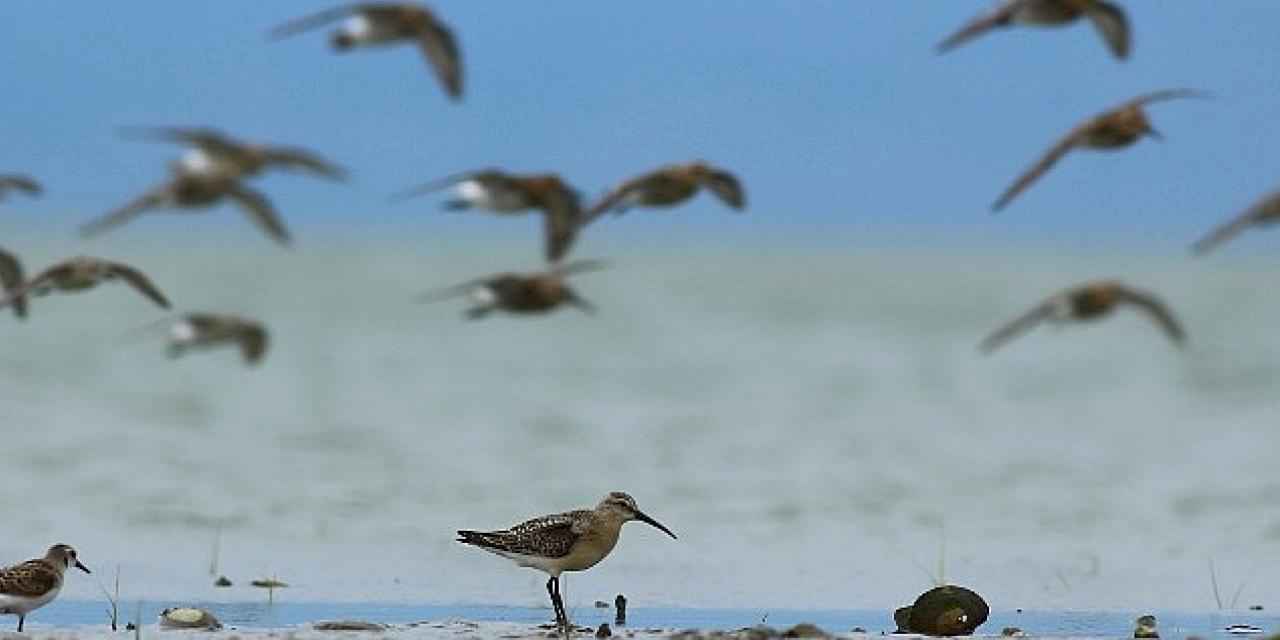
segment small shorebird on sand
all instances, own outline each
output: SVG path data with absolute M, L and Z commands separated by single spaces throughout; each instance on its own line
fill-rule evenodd
M 331 34 L 331 43 L 335 51 L 342 52 L 353 48 L 407 42 L 414 42 L 420 47 L 449 96 L 455 100 L 460 99 L 463 91 L 463 74 L 460 52 L 453 32 L 424 6 L 411 3 L 355 3 L 327 10 L 288 22 L 273 29 L 270 33 L 271 38 L 278 39 L 290 36 L 346 18 L 342 26 Z
M 1089 321 L 1106 317 L 1119 305 L 1132 305 L 1147 314 L 1177 346 L 1182 346 L 1186 338 L 1183 328 L 1166 305 L 1154 294 L 1132 288 L 1115 280 L 1103 280 L 1085 283 L 1053 295 L 1013 321 L 990 334 L 980 345 L 980 351 L 990 353 L 1008 341 L 1028 331 L 1044 321 L 1057 323 L 1073 321 Z
M 1114 56 L 1119 59 L 1127 58 L 1131 48 L 1131 38 L 1130 27 L 1125 12 L 1116 4 L 1099 0 L 1005 0 L 1001 5 L 975 18 L 937 46 L 938 52 L 943 53 L 997 28 L 1024 25 L 1046 27 L 1056 27 L 1068 25 L 1086 16 L 1097 29 Z
M 1180 98 L 1197 97 L 1207 97 L 1208 93 L 1190 89 L 1173 89 L 1154 92 L 1136 97 L 1116 107 L 1097 115 L 1078 125 L 1060 139 L 1030 168 L 1021 175 L 1000 197 L 992 206 L 992 211 L 999 211 L 1050 169 L 1069 152 L 1075 149 L 1116 150 L 1130 146 L 1146 135 L 1161 141 L 1162 135 L 1152 127 L 1143 107 L 1149 103 Z
M 0 284 L 3 288 L 6 299 L 11 299 L 14 310 L 16 316 L 21 319 L 26 317 L 27 309 L 26 297 L 20 294 L 14 295 L 25 283 L 24 273 L 21 264 L 17 256 L 3 249 L 0 249 Z
M 43 296 L 53 292 L 75 293 L 91 289 L 104 282 L 116 279 L 121 279 L 162 308 L 170 308 L 170 303 L 164 295 L 143 272 L 125 264 L 92 257 L 79 256 L 53 265 L 7 295 L 0 303 L 0 308 L 18 304 L 28 296 Z
M 22 633 L 26 615 L 56 598 L 63 584 L 65 570 L 72 566 L 90 574 L 89 569 L 78 560 L 76 550 L 65 544 L 57 544 L 49 548 L 44 558 L 29 560 L 20 564 L 0 569 L 0 614 L 18 615 L 17 631 Z
M 262 230 L 278 243 L 287 246 L 291 241 L 290 235 L 284 224 L 265 195 L 244 185 L 238 179 L 220 175 L 208 175 L 188 172 L 175 162 L 172 179 L 155 187 L 123 206 L 81 226 L 80 231 L 83 236 L 89 237 L 101 234 L 122 225 L 151 210 L 161 208 L 173 208 L 200 211 L 229 198 L 239 205 Z
M 682 203 L 697 194 L 704 187 L 709 189 L 727 205 L 736 210 L 742 210 L 746 204 L 745 192 L 738 178 L 729 172 L 700 161 L 684 164 L 668 165 L 620 184 L 589 209 L 585 217 L 588 222 L 611 210 L 620 213 L 632 206 L 657 207 L 669 207 Z
M 304 171 L 313 175 L 332 180 L 345 180 L 346 170 L 327 161 L 315 152 L 302 148 L 278 146 L 241 141 L 212 128 L 154 127 L 132 127 L 124 130 L 125 136 L 188 145 L 192 149 L 177 162 L 183 173 L 225 177 L 233 179 L 258 175 L 268 168 Z
M 262 323 L 233 315 L 202 313 L 185 313 L 170 326 L 170 339 L 167 349 L 170 358 L 176 358 L 193 349 L 205 349 L 226 346 L 238 346 L 246 365 L 257 365 L 266 353 L 269 343 L 269 333 Z
M 559 575 L 566 571 L 583 571 L 594 566 L 608 555 L 617 543 L 622 525 L 629 521 L 638 520 L 654 526 L 675 539 L 676 535 L 663 525 L 639 510 L 634 499 L 624 492 L 611 492 L 592 510 L 578 510 L 535 518 L 504 530 L 485 532 L 459 530 L 457 541 L 478 547 L 516 562 L 519 566 L 537 569 L 550 575 L 547 585 L 558 625 L 563 631 L 569 623 L 559 591 Z
M 1248 229 L 1256 227 L 1266 227 L 1280 223 L 1280 192 L 1275 192 L 1268 195 L 1241 214 L 1211 231 L 1192 246 L 1193 251 L 1197 254 L 1203 255 Z
M 500 214 L 521 214 L 532 209 L 539 209 L 543 212 L 546 260 L 557 263 L 568 253 L 583 219 L 578 193 L 556 174 L 514 175 L 493 168 L 454 175 L 422 185 L 392 197 L 395 201 L 453 187 L 457 196 L 444 204 L 446 209 L 457 211 L 483 209 Z
M 39 196 L 43 191 L 42 187 L 33 179 L 27 176 L 19 175 L 0 175 L 0 201 L 4 200 L 7 194 L 12 191 L 20 191 L 30 196 Z
M 587 313 L 593 313 L 596 308 L 565 283 L 566 276 L 578 273 L 604 269 L 604 262 L 584 260 L 557 266 L 547 271 L 522 274 L 514 273 L 504 273 L 477 279 L 424 294 L 418 298 L 418 302 L 434 302 L 468 295 L 476 305 L 464 312 L 468 319 L 481 319 L 497 309 L 515 314 L 535 314 L 548 312 L 564 304 L 572 305 Z

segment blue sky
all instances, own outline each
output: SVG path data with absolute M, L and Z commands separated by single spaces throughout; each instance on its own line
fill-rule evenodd
M 213 125 L 246 138 L 311 146 L 353 170 L 347 186 L 277 174 L 261 182 L 301 238 L 322 228 L 373 229 L 410 222 L 448 228 L 476 223 L 436 213 L 438 198 L 388 205 L 386 195 L 421 181 L 469 168 L 500 166 L 515 171 L 558 171 L 587 194 L 662 163 L 702 157 L 738 172 L 750 191 L 749 216 L 736 218 L 707 196 L 671 216 L 635 214 L 611 223 L 601 234 L 726 232 L 738 238 L 874 238 L 920 244 L 1010 242 L 1027 239 L 1079 248 L 1123 241 L 1179 252 L 1204 229 L 1280 185 L 1280 62 L 1274 36 L 1280 5 L 1272 0 L 1126 0 L 1135 29 L 1134 56 L 1123 64 L 1112 59 L 1090 26 L 998 32 L 945 56 L 934 55 L 933 44 L 990 3 L 983 0 L 856 2 L 840 0 L 656 0 L 644 4 L 567 0 L 545 2 L 437 0 L 429 4 L 459 35 L 466 65 L 466 99 L 459 105 L 446 100 L 415 48 L 332 54 L 324 30 L 270 43 L 264 33 L 278 23 L 332 4 L 299 0 L 119 3 L 6 0 L 0 8 L 0 58 L 6 62 L 0 171 L 26 171 L 46 183 L 48 194 L 39 201 L 8 200 L 4 218 L 66 228 L 115 206 L 160 179 L 178 149 L 120 139 L 118 127 L 148 124 Z M 1212 90 L 1216 100 L 1160 103 L 1150 110 L 1167 142 L 1143 142 L 1119 154 L 1086 153 L 1070 157 L 999 217 L 987 207 L 1017 173 L 1078 120 L 1139 93 L 1169 86 Z M 1257 233 L 1235 250 L 1261 252 L 1280 240 Z M 146 220 L 136 224 L 181 231 L 184 223 Z M 224 211 L 219 225 L 243 225 Z M 494 233 L 522 233 L 497 224 Z

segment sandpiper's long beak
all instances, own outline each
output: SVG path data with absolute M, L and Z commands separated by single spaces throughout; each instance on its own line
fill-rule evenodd
M 635 515 L 636 519 L 655 527 L 662 531 L 674 539 L 678 539 L 676 535 L 666 527 L 646 514 L 637 510 Z
M 87 574 L 91 574 L 91 571 L 83 564 L 77 560 L 74 566 L 79 569 L 83 571 Z

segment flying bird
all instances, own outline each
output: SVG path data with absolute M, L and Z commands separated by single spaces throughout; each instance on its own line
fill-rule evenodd
M 1130 146 L 1146 135 L 1161 141 L 1163 136 L 1152 126 L 1143 106 L 1155 102 L 1181 98 L 1206 97 L 1207 93 L 1191 89 L 1172 89 L 1159 91 L 1139 96 L 1089 119 L 1078 125 L 1060 139 L 1011 185 L 992 206 L 993 211 L 1001 210 L 1048 171 L 1069 152 L 1076 149 L 1107 150 L 1117 150 Z
M 622 183 L 608 193 L 588 210 L 585 217 L 588 223 L 608 211 L 620 213 L 633 206 L 654 207 L 669 207 L 682 203 L 696 195 L 703 188 L 707 188 L 728 206 L 736 210 L 742 210 L 746 205 L 745 192 L 738 178 L 731 173 L 698 160 L 692 163 L 669 165 Z
M 979 348 L 983 353 L 990 353 L 1012 339 L 1021 335 L 1044 322 L 1061 323 L 1076 321 L 1090 321 L 1104 318 L 1119 306 L 1128 305 L 1140 310 L 1156 323 L 1176 346 L 1183 346 L 1187 337 L 1181 325 L 1167 306 L 1155 294 L 1132 288 L 1115 280 L 1102 280 L 1085 283 L 1058 293 L 1045 300 L 1011 322 L 995 331 L 982 341 Z
M 26 297 L 20 294 L 15 295 L 25 282 L 22 266 L 17 256 L 3 249 L 0 249 L 0 284 L 3 288 L 6 299 L 12 298 L 12 304 L 16 316 L 20 319 L 24 319 L 27 314 L 27 306 Z
M 494 169 L 485 169 L 451 176 L 419 186 L 397 195 L 395 199 L 402 199 L 453 187 L 457 196 L 444 204 L 446 209 L 458 211 L 474 209 L 482 209 L 501 214 L 520 214 L 533 209 L 541 210 L 544 222 L 545 254 L 547 260 L 554 263 L 563 259 L 573 244 L 583 219 L 578 193 L 556 174 L 517 175 Z
M 12 175 L 0 175 L 0 201 L 4 200 L 8 193 L 13 192 L 21 192 L 32 197 L 40 195 L 43 191 L 42 186 L 29 176 Z
M 568 275 L 602 269 L 605 263 L 587 260 L 561 265 L 544 272 L 528 273 L 504 273 L 477 279 L 424 294 L 418 298 L 418 302 L 433 302 L 465 296 L 469 296 L 475 304 L 464 313 L 469 320 L 481 319 L 497 309 L 514 314 L 539 314 L 549 312 L 563 305 L 571 305 L 587 313 L 594 313 L 595 307 L 583 298 L 565 282 Z
M 132 127 L 125 130 L 125 134 L 130 137 L 181 144 L 191 147 L 191 151 L 177 162 L 182 172 L 234 179 L 258 175 L 268 168 L 303 171 L 328 180 L 343 180 L 346 176 L 345 169 L 329 162 L 317 153 L 303 148 L 278 146 L 242 141 L 211 128 L 157 127 Z
M 269 344 L 269 334 L 265 326 L 257 321 L 232 315 L 204 313 L 185 313 L 170 326 L 170 340 L 166 350 L 171 358 L 180 357 L 190 350 L 234 346 L 239 349 L 246 365 L 256 365 L 263 359 Z
M 1251 228 L 1259 228 L 1266 227 L 1280 223 L 1280 192 L 1273 192 L 1236 217 L 1211 230 L 1208 234 L 1193 244 L 1193 250 L 1196 254 L 1203 255 L 1245 231 Z
M 1084 17 L 1089 19 L 1102 37 L 1113 55 L 1122 60 L 1128 57 L 1131 47 L 1131 30 L 1125 11 L 1114 3 L 1098 0 L 1004 0 L 999 6 L 973 19 L 937 46 L 938 53 L 944 53 L 995 29 L 1023 25 L 1043 27 L 1056 27 L 1069 25 Z
M 0 308 L 17 304 L 27 296 L 43 296 L 54 292 L 67 293 L 77 293 L 91 289 L 102 283 L 120 279 L 159 306 L 168 309 L 171 305 L 167 298 L 142 271 L 126 264 L 92 257 L 80 256 L 53 265 L 11 292 L 0 303 Z
M 353 48 L 408 42 L 417 43 L 449 96 L 455 100 L 461 99 L 463 91 L 463 74 L 460 52 L 454 35 L 450 28 L 436 18 L 432 12 L 424 6 L 411 3 L 356 3 L 334 8 L 294 20 L 274 28 L 270 33 L 272 39 L 281 39 L 346 18 L 345 22 L 331 35 L 331 44 L 336 51 L 343 52 Z
M 232 200 L 268 235 L 281 245 L 288 245 L 291 241 L 289 232 L 266 196 L 243 185 L 240 180 L 224 176 L 191 173 L 176 165 L 170 180 L 155 187 L 123 206 L 81 226 L 80 233 L 87 237 L 99 235 L 133 220 L 143 214 L 156 209 L 179 209 L 200 211 L 227 199 Z

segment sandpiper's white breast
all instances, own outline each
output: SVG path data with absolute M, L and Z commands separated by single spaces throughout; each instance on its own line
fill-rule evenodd
M 497 296 L 491 287 L 487 286 L 474 287 L 469 294 L 470 299 L 475 303 L 479 305 L 490 305 L 497 302 Z
M 57 595 L 60 590 L 60 587 L 51 590 L 45 594 L 35 597 L 30 597 L 4 594 L 0 594 L 0 611 L 23 615 L 44 605 L 53 600 Z
M 178 161 L 183 171 L 194 173 L 206 174 L 215 172 L 218 168 L 218 164 L 208 153 L 201 149 L 191 149 L 182 155 Z
M 475 207 L 488 209 L 496 211 L 517 211 L 527 208 L 527 204 L 523 200 L 519 194 L 503 189 L 498 189 L 487 186 L 478 180 L 466 180 L 458 184 L 455 190 L 460 198 L 470 203 Z
M 193 341 L 197 336 L 197 332 L 191 323 L 186 321 L 180 321 L 173 324 L 170 329 L 170 335 L 172 340 L 179 343 L 187 343 Z
M 347 19 L 339 30 L 356 44 L 370 44 L 387 42 L 396 39 L 398 35 L 393 26 L 388 24 L 382 24 L 369 18 L 363 14 L 356 14 Z

